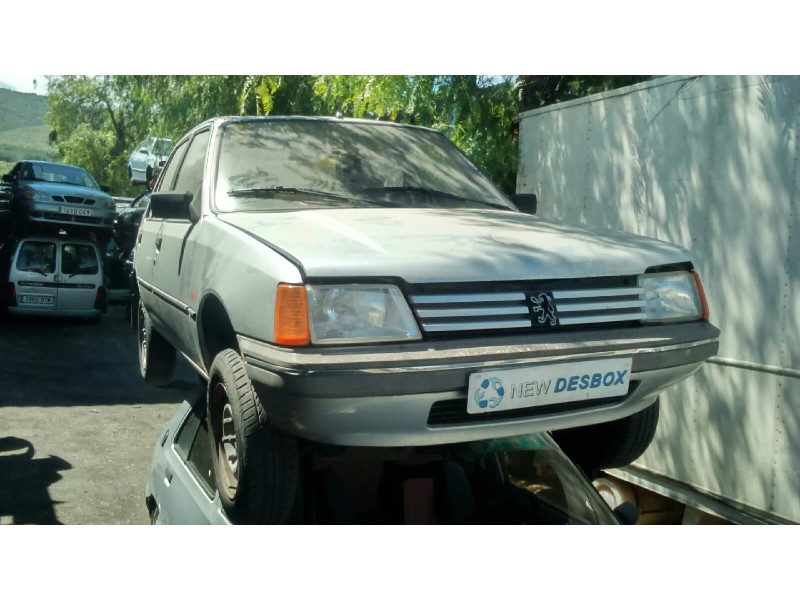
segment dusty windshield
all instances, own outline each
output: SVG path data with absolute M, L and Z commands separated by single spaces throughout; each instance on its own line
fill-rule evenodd
M 39 181 L 96 188 L 100 188 L 86 170 L 80 168 L 67 165 L 50 163 L 31 163 L 24 166 L 21 175 L 22 180 Z
M 346 121 L 296 120 L 235 122 L 223 128 L 215 192 L 215 208 L 222 212 L 289 210 L 311 206 L 349 207 L 362 206 L 513 209 L 503 194 L 485 177 L 478 172 L 443 135 L 423 129 Z

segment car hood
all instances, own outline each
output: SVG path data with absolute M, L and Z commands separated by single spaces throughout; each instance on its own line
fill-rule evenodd
M 25 188 L 46 193 L 50 195 L 71 196 L 78 196 L 98 200 L 108 200 L 113 202 L 112 196 L 98 189 L 81 186 L 44 182 L 25 182 Z
M 220 220 L 248 233 L 298 263 L 309 278 L 398 277 L 410 283 L 518 280 L 630 275 L 643 273 L 648 267 L 690 261 L 689 251 L 667 243 L 618 231 L 570 226 L 515 212 L 489 210 L 403 209 L 363 208 L 260 213 L 218 214 Z

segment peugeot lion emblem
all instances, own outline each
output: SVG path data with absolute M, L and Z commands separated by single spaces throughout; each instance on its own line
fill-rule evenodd
M 534 326 L 548 326 L 552 327 L 558 325 L 558 320 L 555 311 L 554 301 L 552 295 L 545 292 L 530 295 L 531 308 Z

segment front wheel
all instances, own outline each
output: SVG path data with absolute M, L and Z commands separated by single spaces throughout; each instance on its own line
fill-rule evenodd
M 281 524 L 287 522 L 294 504 L 299 474 L 298 450 L 295 438 L 269 425 L 262 405 L 250 381 L 241 358 L 234 350 L 228 349 L 216 355 L 209 372 L 207 398 L 208 404 L 209 428 L 214 476 L 222 505 L 232 522 L 255 524 Z
M 651 443 L 657 428 L 659 413 L 659 399 L 642 411 L 621 419 L 593 425 L 552 432 L 552 437 L 570 459 L 585 470 L 616 468 L 629 465 L 642 455 Z

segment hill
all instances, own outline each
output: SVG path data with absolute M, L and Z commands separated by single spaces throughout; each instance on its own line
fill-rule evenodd
M 56 155 L 55 149 L 48 144 L 49 127 L 43 122 L 47 109 L 47 97 L 29 93 L 22 93 L 0 88 L 0 162 L 14 163 L 23 159 L 38 159 L 53 160 Z
M 33 93 L 22 93 L 6 89 L 0 89 L 0 132 L 12 129 L 44 125 L 44 117 L 47 111 L 47 98 Z

